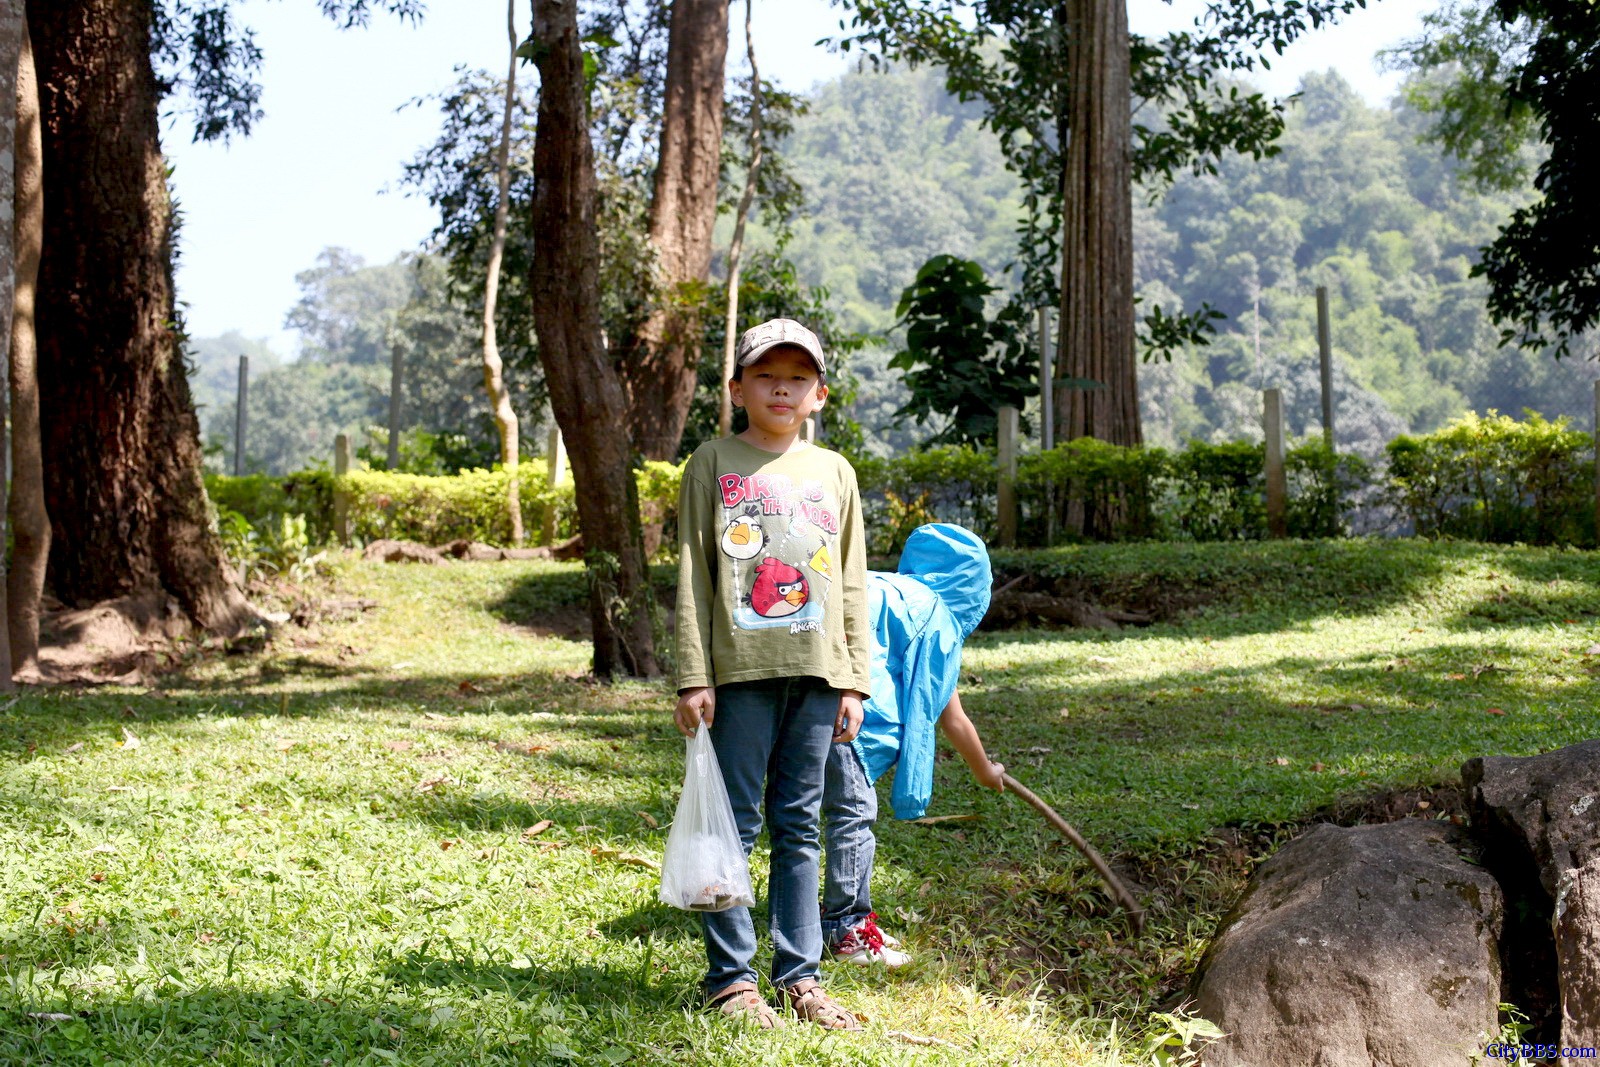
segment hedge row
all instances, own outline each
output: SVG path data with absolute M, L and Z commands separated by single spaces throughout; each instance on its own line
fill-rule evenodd
M 1523 422 L 1492 412 L 1468 415 L 1431 434 L 1402 436 L 1390 443 L 1382 472 L 1355 455 L 1334 454 L 1318 441 L 1287 451 L 1288 533 L 1296 538 L 1346 535 L 1357 518 L 1369 529 L 1500 542 L 1595 545 L 1592 437 L 1530 412 Z M 1181 451 L 1115 446 L 1085 438 L 1018 458 L 1019 543 L 1034 546 L 1086 537 L 1104 540 L 1253 540 L 1267 537 L 1263 444 L 1195 442 Z M 994 452 L 952 446 L 856 463 L 873 552 L 891 555 L 915 526 L 934 520 L 959 522 L 992 539 L 996 523 L 998 471 Z M 504 507 L 506 476 L 503 470 L 474 470 L 447 477 L 362 471 L 345 476 L 352 535 L 362 541 L 388 536 L 437 544 L 460 538 L 504 545 L 511 535 Z M 216 504 L 260 527 L 279 515 L 302 514 L 316 544 L 331 539 L 334 478 L 324 470 L 277 478 L 208 476 L 207 485 Z M 576 532 L 572 482 L 550 488 L 538 466 L 522 468 L 521 501 L 528 541 L 538 543 L 550 514 L 558 541 Z M 652 462 L 636 473 L 644 514 L 665 523 L 671 545 L 681 466 Z
M 348 498 L 350 536 L 360 543 L 387 537 L 437 545 L 460 539 L 503 545 L 511 541 L 511 525 L 505 506 L 508 478 L 503 468 L 467 470 L 449 477 L 362 470 L 352 471 L 342 479 Z M 236 513 L 258 529 L 271 524 L 277 515 L 304 514 L 309 534 L 317 544 L 332 540 L 335 476 L 323 469 L 276 477 L 261 474 L 238 477 L 207 475 L 206 486 L 219 511 Z M 538 465 L 520 468 L 519 497 L 527 544 L 544 543 L 547 517 L 553 518 L 553 540 L 560 541 L 577 532 L 573 484 L 567 478 L 552 488 Z M 681 468 L 672 464 L 652 462 L 636 473 L 642 505 L 666 515 L 675 510 Z

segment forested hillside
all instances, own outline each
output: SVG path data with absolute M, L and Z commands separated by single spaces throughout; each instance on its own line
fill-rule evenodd
M 1215 175 L 1185 175 L 1136 207 L 1136 255 L 1143 308 L 1214 305 L 1227 314 L 1211 344 L 1141 368 L 1146 439 L 1163 444 L 1259 436 L 1260 388 L 1283 387 L 1293 433 L 1319 431 L 1314 286 L 1331 291 L 1340 446 L 1372 453 L 1399 431 L 1429 429 L 1468 409 L 1533 410 L 1588 421 L 1591 381 L 1600 374 L 1592 338 L 1567 360 L 1500 348 L 1484 309 L 1484 285 L 1467 277 L 1471 264 L 1518 198 L 1469 188 L 1435 146 L 1419 141 L 1424 121 L 1406 108 L 1371 108 L 1333 73 L 1309 77 L 1290 107 L 1280 155 L 1266 160 L 1228 159 Z M 877 338 L 850 361 L 861 382 L 854 410 L 875 452 L 913 446 L 926 431 L 892 425 L 906 392 L 886 363 L 893 350 L 893 305 L 925 259 L 944 252 L 975 259 L 1001 284 L 1016 247 L 1018 188 L 974 108 L 947 96 L 937 70 L 854 72 L 819 88 L 784 151 L 804 189 L 806 206 L 783 250 L 807 285 L 825 287 L 842 326 Z M 212 442 L 232 441 L 232 379 L 240 352 L 249 350 L 255 372 L 247 453 L 252 469 L 283 471 L 327 455 L 333 435 L 386 422 L 389 354 L 399 344 L 406 358 L 405 425 L 454 443 L 432 449 L 464 462 L 492 455 L 469 308 L 451 306 L 439 265 L 424 255 L 372 267 L 332 249 L 301 277 L 305 297 L 287 319 L 303 338 L 300 359 L 272 370 L 270 356 L 236 337 L 199 339 L 192 346 L 203 424 Z M 537 367 L 511 368 L 528 444 L 538 451 L 540 393 Z M 757 230 L 751 242 L 771 248 L 773 237 Z

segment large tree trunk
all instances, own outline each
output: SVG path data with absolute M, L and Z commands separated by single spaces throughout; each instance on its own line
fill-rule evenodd
M 519 426 L 503 376 L 503 365 L 498 349 L 495 318 L 500 273 L 508 223 L 510 171 L 509 156 L 513 125 L 518 39 L 515 24 L 515 0 L 508 0 L 507 19 L 510 59 L 505 92 L 501 139 L 497 155 L 498 191 L 487 267 L 482 329 L 482 357 L 485 385 L 500 439 L 502 464 L 508 474 L 507 504 L 513 544 L 520 546 L 524 539 L 518 470 L 520 445 Z
M 8 506 L 13 553 L 6 580 L 7 620 L 13 672 L 23 681 L 38 678 L 39 614 L 50 541 L 50 527 L 44 499 L 37 378 L 37 351 L 34 325 L 37 277 L 42 245 L 43 212 L 41 172 L 42 156 L 38 88 L 30 42 L 24 25 L 17 81 L 14 248 L 16 265 L 9 374 L 11 408 L 12 480 Z
M 9 363 L 8 352 L 11 330 L 15 273 L 15 254 L 12 225 L 16 198 L 15 167 L 18 129 L 17 87 L 25 19 L 21 0 L 0 0 L 0 363 Z M 4 509 L 7 486 L 5 477 L 7 444 L 5 432 L 8 391 L 0 385 L 0 570 L 4 569 L 6 539 Z M 0 643 L 0 689 L 8 690 L 14 687 L 9 641 Z M 9 617 L 4 589 L 0 589 L 0 618 Z
M 1058 380 L 1064 381 L 1057 400 L 1059 441 L 1088 436 L 1120 446 L 1142 443 L 1136 372 L 1136 342 L 1133 300 L 1131 87 L 1128 26 L 1124 0 L 1068 0 L 1069 136 L 1064 184 L 1064 223 Z
M 49 581 L 60 600 L 78 605 L 127 596 L 171 594 L 187 617 L 213 633 L 235 633 L 252 618 L 207 521 L 198 426 L 178 345 L 171 270 L 171 209 L 158 133 L 159 92 L 150 61 L 151 0 L 52 0 L 31 6 L 28 14 L 38 73 L 43 124 L 44 232 L 37 314 L 42 446 L 49 459 L 43 482 L 56 550 L 49 560 Z
M 574 0 L 534 0 L 533 36 L 543 46 L 538 61 L 541 82 L 534 156 L 535 192 L 532 211 L 535 248 L 530 278 L 535 326 L 553 412 L 565 437 L 572 466 L 589 578 L 595 674 L 603 678 L 619 673 L 658 675 L 652 633 L 654 607 L 646 567 L 628 434 L 617 432 L 620 415 L 626 410 L 624 389 L 605 348 L 599 298 L 599 251 L 595 225 L 595 180 L 586 91 Z
M 622 360 L 630 404 L 628 414 L 636 448 L 648 459 L 675 460 L 697 381 L 702 342 L 703 288 L 709 277 L 720 168 L 728 27 L 728 0 L 674 0 L 671 14 L 660 148 L 650 213 L 650 241 L 657 257 L 658 302 L 642 328 L 637 345 Z

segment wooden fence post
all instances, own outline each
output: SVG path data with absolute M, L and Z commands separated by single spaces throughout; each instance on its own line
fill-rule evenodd
M 997 542 L 1004 547 L 1014 547 L 1017 539 L 1018 519 L 1018 507 L 1016 493 L 1017 458 L 1019 430 L 1019 411 L 1016 407 L 1006 406 L 999 409 L 998 444 Z
M 1335 449 L 1333 382 L 1328 290 L 1324 285 L 1316 288 L 1317 316 L 1317 331 L 1320 368 L 1323 432 L 1325 443 L 1331 454 Z
M 564 458 L 561 429 L 553 424 L 547 433 L 546 456 L 547 491 L 551 499 L 551 504 L 544 509 L 541 544 L 548 545 L 554 544 L 557 532 L 557 518 L 554 495 L 557 486 L 564 476 Z
M 1284 451 L 1282 397 L 1280 388 L 1264 390 L 1265 469 L 1267 518 L 1269 536 L 1276 538 L 1287 537 L 1287 488 Z
M 399 468 L 399 442 L 402 407 L 403 355 L 402 346 L 391 338 L 391 372 L 389 412 L 389 436 L 387 452 L 387 469 L 392 472 Z
M 248 355 L 240 355 L 239 360 L 236 405 L 234 475 L 238 477 L 244 474 L 245 441 L 247 431 Z
M 350 542 L 348 513 L 349 507 L 348 491 L 344 487 L 342 479 L 349 473 L 350 459 L 349 437 L 345 434 L 338 434 L 335 440 L 334 471 L 335 476 L 334 501 L 334 534 L 342 546 L 348 547 Z

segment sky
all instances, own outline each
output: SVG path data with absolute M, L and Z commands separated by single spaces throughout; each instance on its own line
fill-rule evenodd
M 167 117 L 163 137 L 183 215 L 177 285 L 192 337 L 235 331 L 265 340 L 285 358 L 296 355 L 297 336 L 282 323 L 300 294 L 294 275 L 312 266 L 323 247 L 342 246 L 377 264 L 419 246 L 437 221 L 427 203 L 399 188 L 400 167 L 435 136 L 437 106 L 408 106 L 453 84 L 458 64 L 504 73 L 507 48 L 505 0 L 431 0 L 426 18 L 416 26 L 376 15 L 368 28 L 341 31 L 319 14 L 312 0 L 238 0 L 237 13 L 256 33 L 262 52 L 263 118 L 249 137 L 222 144 L 193 144 L 182 116 Z M 1335 68 L 1373 104 L 1385 103 L 1398 84 L 1398 75 L 1378 72 L 1374 53 L 1417 33 L 1422 18 L 1439 0 L 1385 0 L 1298 40 L 1254 80 L 1272 95 L 1291 94 L 1306 71 Z M 838 32 L 840 12 L 826 0 L 764 0 L 754 8 L 753 31 L 762 74 L 786 89 L 803 90 L 842 73 L 854 60 L 812 43 Z M 1202 0 L 1128 0 L 1131 29 L 1150 36 L 1186 26 L 1204 6 Z M 730 74 L 744 65 L 743 5 L 734 0 Z M 529 7 L 518 0 L 518 25 L 526 26 Z

